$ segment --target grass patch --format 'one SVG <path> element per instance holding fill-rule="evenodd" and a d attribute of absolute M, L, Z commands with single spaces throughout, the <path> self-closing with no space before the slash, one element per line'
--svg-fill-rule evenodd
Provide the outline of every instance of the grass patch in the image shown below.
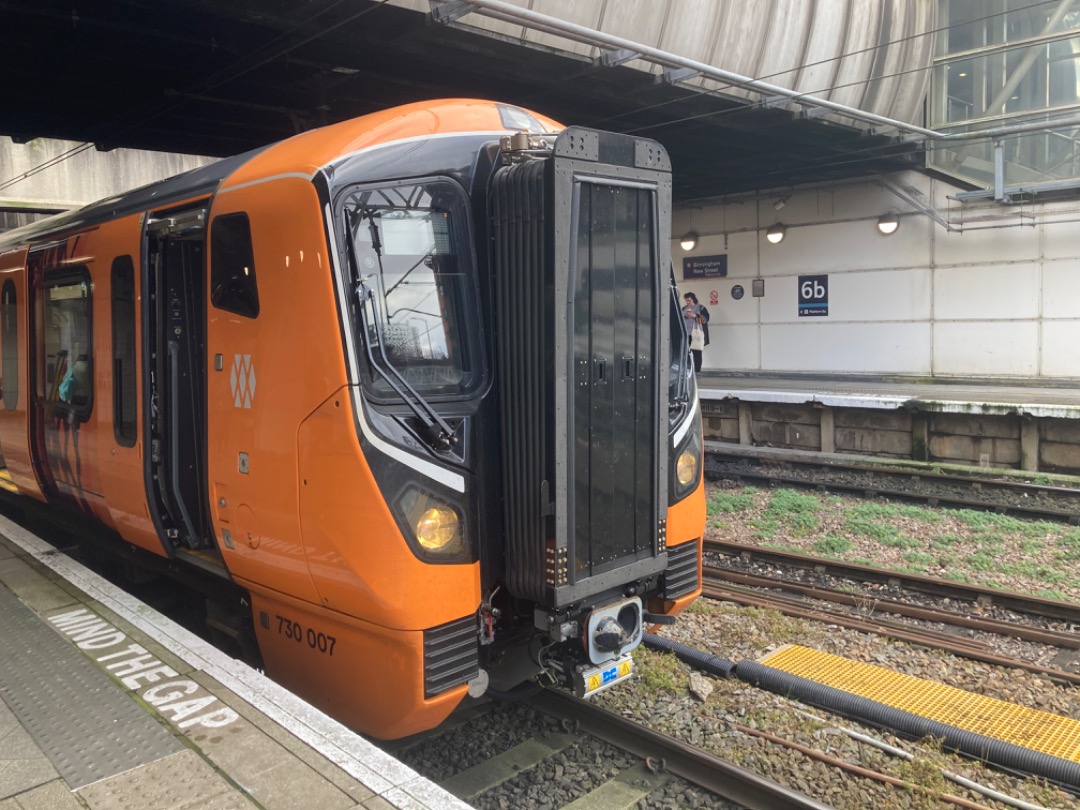
<path fill-rule="evenodd" d="M 707 499 L 707 514 L 711 517 L 721 514 L 728 514 L 748 511 L 754 507 L 754 499 L 752 495 L 723 492 L 719 492 Z"/>
<path fill-rule="evenodd" d="M 935 549 L 947 549 L 955 545 L 965 542 L 965 538 L 956 534 L 943 534 L 934 536 L 930 543 L 930 548 Z"/>
<path fill-rule="evenodd" d="M 854 546 L 853 542 L 846 538 L 833 535 L 828 535 L 812 543 L 812 547 L 815 552 L 820 554 L 841 555 L 851 550 Z"/>
<path fill-rule="evenodd" d="M 903 555 L 903 559 L 910 564 L 925 568 L 933 565 L 937 562 L 937 558 L 930 553 L 918 551 L 920 552 L 908 552 Z"/>
<path fill-rule="evenodd" d="M 812 533 L 822 524 L 816 513 L 822 508 L 821 502 L 816 496 L 804 494 L 790 489 L 780 489 L 773 494 L 763 516 L 764 520 L 771 521 L 788 529 L 793 536 L 802 537 Z"/>
<path fill-rule="evenodd" d="M 985 551 L 979 551 L 969 556 L 966 561 L 968 567 L 981 572 L 989 572 L 999 569 L 999 564 L 996 556 Z"/>
<path fill-rule="evenodd" d="M 654 695 L 666 692 L 672 692 L 686 688 L 688 680 L 684 665 L 674 655 L 652 651 L 640 644 L 632 653 L 634 659 L 639 680 L 639 688 L 647 694 Z"/>

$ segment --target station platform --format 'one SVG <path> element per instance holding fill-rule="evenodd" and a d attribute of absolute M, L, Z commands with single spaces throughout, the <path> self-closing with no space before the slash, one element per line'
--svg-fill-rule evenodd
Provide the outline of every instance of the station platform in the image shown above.
<path fill-rule="evenodd" d="M 0 754 L 0 810 L 89 810 L 190 808 L 204 810 L 319 808 L 325 810 L 409 808 L 415 810 L 469 807 L 377 747 L 243 663 L 237 662 L 8 520 L 0 517 Z"/>
<path fill-rule="evenodd" d="M 774 375 L 726 373 L 703 370 L 698 379 L 700 398 L 704 400 L 740 399 L 747 401 L 795 404 L 812 403 L 835 407 L 883 409 L 905 408 L 943 413 L 1002 415 L 1019 415 L 1040 418 L 1080 419 L 1080 381 L 1062 381 L 1051 386 L 1041 380 L 1012 380 L 1008 381 L 945 379 L 931 381 L 909 377 L 888 377 L 853 375 L 820 375 L 798 374 Z"/>
<path fill-rule="evenodd" d="M 697 378 L 706 440 L 739 445 L 747 451 L 757 448 L 843 454 L 964 467 L 981 467 L 1042 475 L 1080 477 L 1080 380 L 990 380 L 806 374 L 742 374 L 705 371 Z"/>

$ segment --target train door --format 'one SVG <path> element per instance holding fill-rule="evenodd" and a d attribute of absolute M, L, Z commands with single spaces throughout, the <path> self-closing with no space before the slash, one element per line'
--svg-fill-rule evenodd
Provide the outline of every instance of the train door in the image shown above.
<path fill-rule="evenodd" d="M 60 261 L 55 246 L 52 250 L 32 251 L 29 258 L 31 355 L 30 362 L 32 380 L 31 447 L 40 482 L 47 496 L 70 500 L 83 511 L 95 511 L 104 504 L 96 463 L 98 438 L 97 422 L 92 417 L 95 403 L 94 344 L 94 302 L 91 264 L 73 265 Z"/>
<path fill-rule="evenodd" d="M 2 452 L 4 469 L 0 475 L 0 487 L 29 494 L 37 498 L 42 497 L 31 459 L 29 444 L 29 423 L 27 361 L 27 295 L 26 272 L 27 250 L 23 248 L 0 255 L 0 452 Z"/>
<path fill-rule="evenodd" d="M 147 221 L 144 311 L 144 398 L 146 442 L 145 473 L 153 520 L 162 537 L 179 549 L 214 548 L 206 494 L 205 239 L 206 208 L 156 214 Z"/>

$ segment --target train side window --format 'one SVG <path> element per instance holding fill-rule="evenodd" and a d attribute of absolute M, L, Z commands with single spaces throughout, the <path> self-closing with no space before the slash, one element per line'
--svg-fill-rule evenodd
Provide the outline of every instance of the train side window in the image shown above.
<path fill-rule="evenodd" d="M 9 279 L 4 284 L 0 293 L 0 340 L 2 340 L 2 366 L 0 366 L 4 407 L 8 410 L 16 410 L 18 401 L 18 376 L 19 364 L 18 341 L 18 314 L 15 283 Z"/>
<path fill-rule="evenodd" d="M 112 365 L 114 435 L 119 444 L 130 447 L 135 445 L 136 438 L 137 379 L 136 372 L 136 308 L 134 266 L 131 256 L 120 256 L 113 261 L 111 272 Z"/>
<path fill-rule="evenodd" d="M 44 392 L 46 407 L 49 412 L 58 415 L 67 414 L 81 421 L 88 420 L 93 404 L 93 364 L 91 284 L 87 272 L 66 273 L 54 279 L 46 279 L 43 291 L 43 358 L 45 363 Z"/>
<path fill-rule="evenodd" d="M 211 231 L 211 301 L 214 307 L 252 318 L 259 315 L 259 302 L 249 219 L 245 213 L 218 216 L 213 221 Z"/>

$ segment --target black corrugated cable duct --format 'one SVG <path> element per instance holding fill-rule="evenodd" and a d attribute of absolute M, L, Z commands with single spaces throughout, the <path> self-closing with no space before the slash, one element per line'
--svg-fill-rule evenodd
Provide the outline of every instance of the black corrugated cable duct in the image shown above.
<path fill-rule="evenodd" d="M 734 678 L 735 663 L 729 660 L 724 659 L 657 635 L 646 633 L 643 642 L 646 647 L 675 654 L 678 659 L 695 668 L 723 678 Z"/>
<path fill-rule="evenodd" d="M 1075 791 L 1080 787 L 1080 764 L 935 721 L 904 711 L 752 661 L 745 659 L 735 664 L 734 673 L 740 680 L 778 694 L 899 732 L 914 739 L 920 739 L 930 735 L 943 740 L 945 746 L 969 756 L 1001 766 L 1050 779 Z"/>

